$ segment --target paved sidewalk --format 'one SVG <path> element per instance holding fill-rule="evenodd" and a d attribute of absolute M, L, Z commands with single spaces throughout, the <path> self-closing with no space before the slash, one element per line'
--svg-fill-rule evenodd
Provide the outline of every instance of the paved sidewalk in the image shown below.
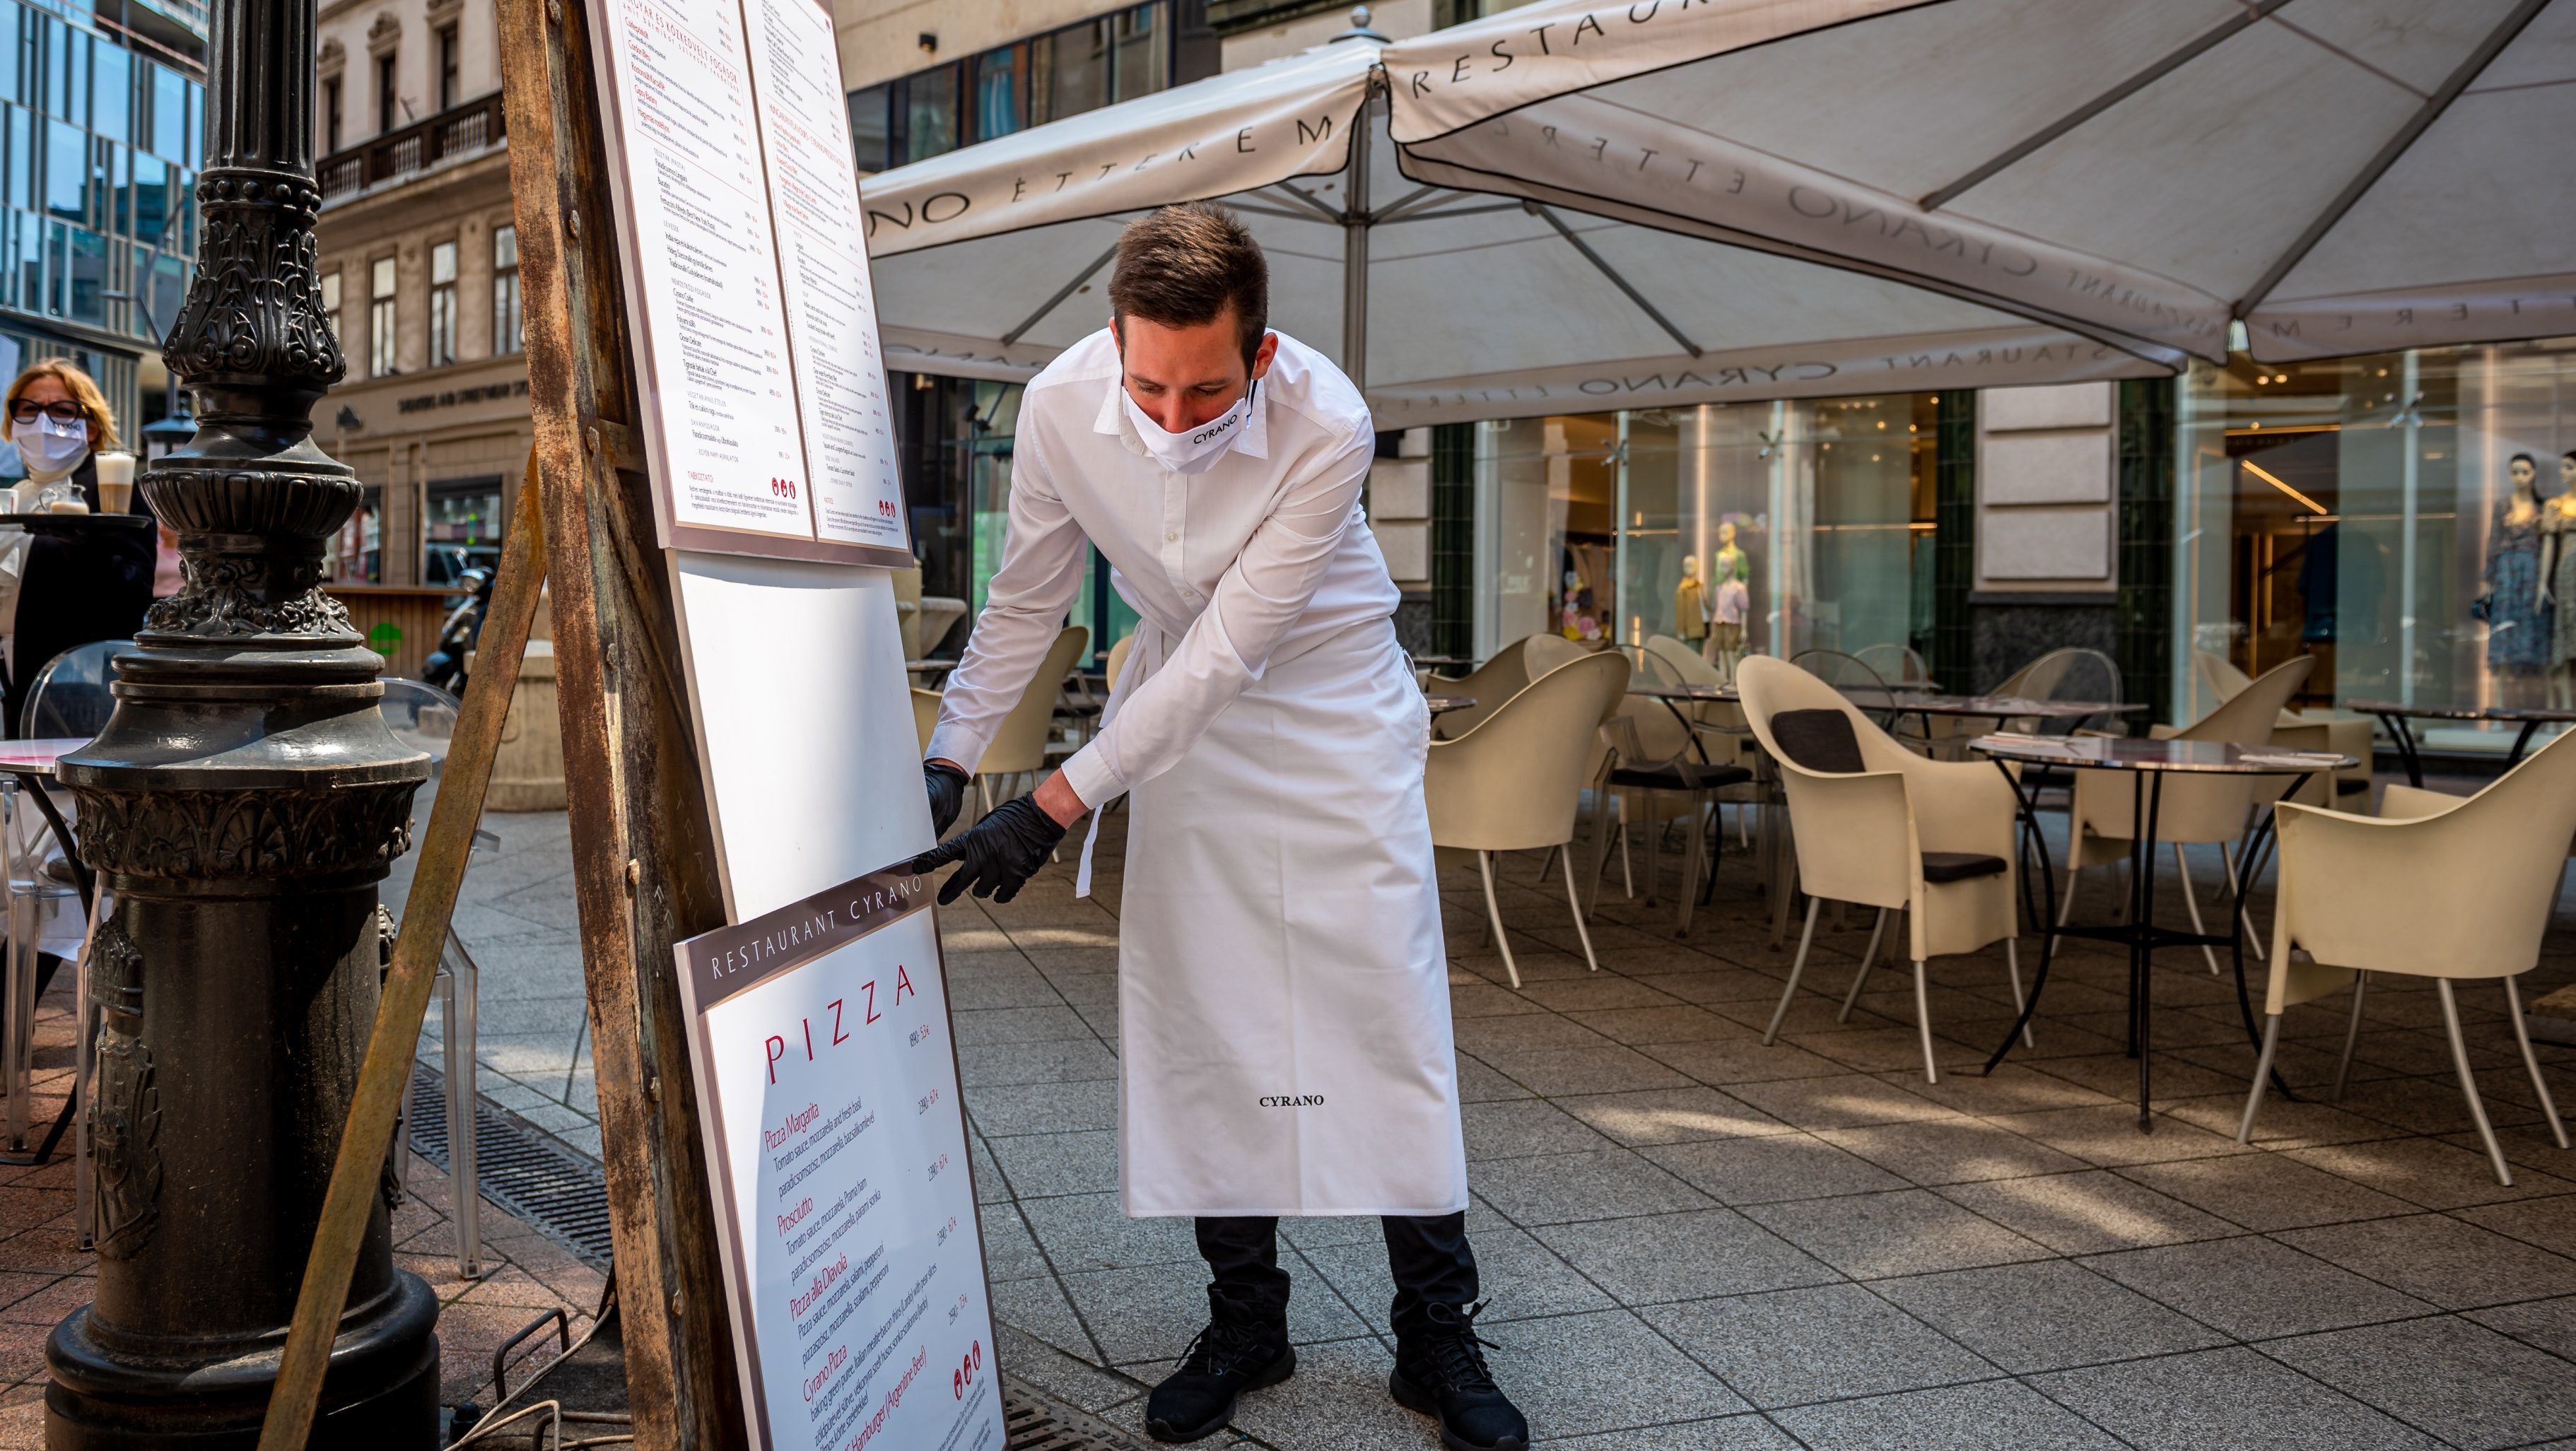
<path fill-rule="evenodd" d="M 480 1226 L 489 1273 L 476 1282 L 458 1277 L 446 1182 L 438 1169 L 414 1157 L 408 1178 L 409 1194 L 393 1221 L 396 1263 L 426 1280 L 441 1302 L 442 1406 L 470 1399 L 490 1404 L 491 1356 L 501 1343 L 545 1309 L 565 1309 L 576 1339 L 587 1328 L 603 1294 L 604 1275 L 486 1201 Z M 0 1451 L 34 1451 L 43 1446 L 44 1342 L 61 1317 L 94 1298 L 95 1254 L 78 1250 L 73 1209 L 71 1146 L 68 1134 L 55 1161 L 42 1167 L 0 1167 Z M 39 1005 L 35 1056 L 35 1122 L 50 1124 L 70 1084 L 72 1056 L 71 974 L 67 967 Z M 513 1385 L 553 1358 L 557 1341 L 550 1332 L 515 1353 L 510 1375 Z"/>
<path fill-rule="evenodd" d="M 560 812 L 486 814 L 481 824 L 501 845 L 473 853 L 452 923 L 481 968 L 477 1032 L 478 1089 L 485 1098 L 595 1161 L 601 1154 L 567 817 Z M 443 1018 L 434 998 L 423 1026 L 418 1061 L 443 1070 Z M 385 902 L 399 915 L 416 853 L 399 863 L 381 892 Z M 415 805 L 415 840 L 427 825 L 434 793 L 424 791 Z"/>
<path fill-rule="evenodd" d="M 1932 1006 L 1946 1077 L 1923 1083 L 1908 977 L 1883 970 L 1848 1025 L 1834 1019 L 1868 921 L 1829 925 L 1779 1046 L 1757 1041 L 1787 973 L 1738 855 L 1689 941 L 1673 940 L 1671 911 L 1606 894 L 1593 930 L 1603 971 L 1586 972 L 1553 882 L 1539 887 L 1534 856 L 1504 863 L 1504 907 L 1526 985 L 1516 992 L 1486 945 L 1473 865 L 1443 875 L 1478 1246 L 1496 1367 L 1549 1445 L 1623 1451 L 1772 1447 L 2511 1447 L 2575 1440 L 2576 1158 L 2550 1143 L 2492 987 L 2461 994 L 2487 1103 L 2519 1166 L 2513 1190 L 2493 1184 L 2462 1107 L 2431 991 L 2399 982 L 2374 989 L 2350 1095 L 2319 1103 L 2344 1026 L 2340 1002 L 2293 1013 L 2281 1067 L 2308 1103 L 2272 1102 L 2250 1151 L 2231 1141 L 2251 1060 L 2232 990 L 2188 953 L 2167 953 L 2157 976 L 2158 1132 L 2134 1132 L 2120 960 L 2078 944 L 2062 957 L 2029 1049 L 1989 1080 L 1973 1073 L 2011 1013 L 1999 957 L 1936 962 Z M 1121 1218 L 1115 1192 L 1116 912 L 1123 823 L 1112 817 L 1096 901 L 1073 900 L 1070 865 L 1052 869 L 1015 904 L 950 909 L 943 923 L 1005 1361 L 1013 1374 L 1125 1426 L 1203 1318 L 1202 1276 L 1185 1223 Z M 458 925 L 483 963 L 483 1090 L 502 1105 L 597 1151 L 562 816 L 487 817 L 505 845 L 476 859 Z M 1386 1402 L 1385 1271 L 1373 1224 L 1321 1219 L 1287 1227 L 1301 1371 L 1241 1407 L 1243 1443 L 1311 1451 L 1434 1446 L 1425 1423 Z M 2569 897 L 2530 992 L 2576 980 L 2576 897 Z M 2576 1108 L 2576 1051 L 2544 1049 L 2557 1088 Z M 2107 912 L 2113 893 L 2097 872 L 2082 910 Z"/>
<path fill-rule="evenodd" d="M 2344 1028 L 2340 1004 L 2294 1012 L 2280 1058 L 2303 1103 L 2272 1102 L 2250 1150 L 2232 1139 L 2251 1062 L 2232 989 L 2191 954 L 2167 953 L 2156 979 L 2159 1115 L 2152 1137 L 2135 1132 L 2120 960 L 2080 947 L 2061 957 L 2029 1050 L 1988 1079 L 1973 1071 L 2009 1023 L 2011 1001 L 1999 957 L 1936 962 L 1931 999 L 1945 1078 L 1923 1083 L 1908 975 L 1883 970 L 1847 1025 L 1834 1020 L 1868 921 L 1825 934 L 1779 1045 L 1758 1043 L 1787 972 L 1736 856 L 1689 942 L 1673 940 L 1671 911 L 1607 896 L 1592 931 L 1603 970 L 1586 971 L 1557 893 L 1526 856 L 1505 867 L 1504 909 L 1526 986 L 1515 992 L 1481 934 L 1473 866 L 1444 875 L 1472 1193 L 1494 1366 L 1548 1446 L 1610 1451 L 1791 1447 L 2510 1447 L 2575 1436 L 2576 1157 L 2550 1143 L 2492 987 L 2462 995 L 2486 1101 L 2518 1164 L 2516 1188 L 2496 1186 L 2469 1130 L 2430 990 L 2391 982 L 2373 990 L 2350 1096 L 2318 1103 Z M 1185 1222 L 1122 1219 L 1115 1197 L 1115 855 L 1098 902 L 1076 902 L 1061 868 L 1009 906 L 950 911 L 943 923 L 1006 1363 L 1016 1374 L 1135 1430 L 1144 1388 L 1165 1372 L 1204 1316 L 1203 1275 Z M 1301 1368 L 1287 1385 L 1245 1398 L 1236 1421 L 1245 1443 L 1313 1451 L 1435 1446 L 1426 1422 L 1388 1402 L 1387 1280 L 1373 1223 L 1323 1219 L 1286 1225 Z M 2536 989 L 2576 978 L 2566 902 Z M 2576 1108 L 2576 1052 L 2550 1050 L 2557 1086 Z"/>

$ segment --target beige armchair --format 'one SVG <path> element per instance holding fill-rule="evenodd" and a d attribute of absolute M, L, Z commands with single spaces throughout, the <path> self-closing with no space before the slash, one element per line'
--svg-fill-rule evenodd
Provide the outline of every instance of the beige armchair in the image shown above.
<path fill-rule="evenodd" d="M 1104 672 L 1107 688 L 1114 693 L 1126 662 L 1132 652 L 1136 635 L 1132 633 L 1121 637 L 1111 648 L 1105 661 Z"/>
<path fill-rule="evenodd" d="M 1647 898 L 1655 900 L 1663 822 L 1661 807 L 1666 798 L 1679 798 L 1691 828 L 1684 856 L 1678 935 L 1687 936 L 1705 875 L 1713 875 L 1713 862 L 1703 871 L 1703 847 L 1722 820 L 1703 821 L 1702 808 L 1715 815 L 1720 791 L 1750 782 L 1751 772 L 1722 753 L 1703 751 L 1700 734 L 1686 714 L 1677 713 L 1663 700 L 1633 694 L 1620 697 L 1616 718 L 1604 726 L 1605 741 L 1619 741 L 1618 760 L 1609 763 L 1605 786 L 1617 794 L 1624 875 L 1628 804 L 1633 798 L 1644 808 L 1647 848 Z M 1595 897 L 1605 853 L 1596 849 L 1594 871 Z"/>
<path fill-rule="evenodd" d="M 2514 1182 L 2476 1089 L 2453 987 L 2454 980 L 2500 979 L 2521 1056 L 2558 1146 L 2570 1144 L 2532 1050 L 2515 978 L 2536 965 L 2576 825 L 2576 732 L 2563 734 L 2473 797 L 2456 799 L 2411 789 L 2393 797 L 2376 819 L 2290 803 L 2279 808 L 2279 886 L 2261 1052 L 2237 1137 L 2247 1142 L 2265 1093 L 2285 1010 L 2351 986 L 2354 996 L 2338 1092 L 2359 1032 L 2363 973 L 2389 973 L 2434 978 L 2462 1091 L 2500 1185 Z"/>
<path fill-rule="evenodd" d="M 1504 645 L 1465 678 L 1440 682 L 1435 689 L 1473 697 L 1476 705 L 1445 713 L 1434 721 L 1434 738 L 1453 739 L 1462 736 L 1530 683 L 1531 676 L 1524 660 L 1524 649 L 1528 642 L 1527 637 Z"/>
<path fill-rule="evenodd" d="M 2289 749 L 2327 752 L 2350 757 L 2358 763 L 2354 767 L 2313 776 L 2288 798 L 2302 804 L 2368 813 L 2372 795 L 2375 741 L 2373 721 L 2359 717 L 2336 717 L 2320 711 L 2281 710 L 2270 744 Z M 2194 651 L 2196 671 L 2221 703 L 2232 699 L 2252 682 L 2248 676 L 2225 657 L 2209 651 Z"/>
<path fill-rule="evenodd" d="M 1926 961 L 1933 956 L 1968 953 L 2002 940 L 2017 1010 L 2023 1000 L 2017 960 L 2014 844 L 2018 805 L 2011 784 L 1988 762 L 1941 762 L 1915 754 L 1870 721 L 1836 688 L 1790 664 L 1750 655 L 1736 672 L 1749 723 L 1783 776 L 1803 887 L 1811 898 L 1791 976 L 1763 1039 L 1775 1040 L 1803 973 L 1823 899 L 1879 908 L 1878 929 L 1890 908 L 1903 909 L 1927 1081 L 1939 1082 L 1930 1024 Z M 1878 933 L 1875 929 L 1851 996 L 1874 965 Z"/>
<path fill-rule="evenodd" d="M 1534 682 L 1556 669 L 1597 652 L 1557 634 L 1542 633 L 1529 636 L 1522 644 L 1522 661 L 1529 680 Z"/>
<path fill-rule="evenodd" d="M 2207 934 L 2184 848 L 2191 844 L 2219 844 L 2232 887 L 2237 867 L 2228 850 L 2244 835 L 2255 806 L 2267 801 L 2265 782 L 2275 794 L 2287 781 L 2283 778 L 2175 773 L 2160 784 L 2155 826 L 2157 840 L 2172 844 L 2184 900 L 2196 933 Z M 2057 926 L 2069 921 L 2083 868 L 2128 861 L 2137 829 L 2135 783 L 2130 773 L 2077 769 L 2072 796 L 2067 888 L 2060 902 Z M 2163 737 L 2260 747 L 2271 743 L 2278 713 L 2312 671 L 2315 657 L 2302 655 L 2272 669 L 2187 729 L 2155 732 Z M 2221 971 L 2213 948 L 2203 945 L 2204 956 L 2213 975 Z"/>
<path fill-rule="evenodd" d="M 942 702 L 941 693 L 913 686 L 910 691 L 913 715 L 921 749 L 927 751 L 933 733 L 936 727 Z"/>
<path fill-rule="evenodd" d="M 1000 724 L 978 767 L 977 780 L 981 811 L 991 811 L 994 800 L 992 783 L 998 778 L 1029 776 L 1032 790 L 1037 776 L 1046 768 L 1045 752 L 1058 701 L 1067 678 L 1090 647 L 1088 627 L 1070 625 L 1059 634 L 1018 702 Z"/>
<path fill-rule="evenodd" d="M 1624 693 L 1630 672 L 1628 660 L 1615 653 L 1590 655 L 1527 685 L 1456 739 L 1431 743 L 1425 769 L 1425 792 L 1435 846 L 1476 852 L 1493 935 L 1515 988 L 1521 983 L 1500 915 L 1492 868 L 1493 852 L 1558 848 L 1569 862 L 1581 794 L 1594 776 L 1602 720 Z M 1597 970 L 1573 870 L 1561 872 L 1574 923 L 1588 963 Z"/>

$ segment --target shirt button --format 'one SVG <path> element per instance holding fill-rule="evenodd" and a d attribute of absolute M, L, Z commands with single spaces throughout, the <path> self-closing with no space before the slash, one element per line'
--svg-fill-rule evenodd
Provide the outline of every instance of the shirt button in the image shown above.
<path fill-rule="evenodd" d="M 1166 542 L 1176 542 L 1178 538 L 1178 534 L 1175 530 L 1174 532 L 1167 532 L 1166 537 Z"/>

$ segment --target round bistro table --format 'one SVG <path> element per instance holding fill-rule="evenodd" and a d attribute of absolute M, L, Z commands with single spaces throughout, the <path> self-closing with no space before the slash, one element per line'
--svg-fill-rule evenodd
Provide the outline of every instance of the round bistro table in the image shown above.
<path fill-rule="evenodd" d="M 2024 1008 L 1985 1067 L 1989 1074 L 2002 1061 L 2035 1012 L 2050 971 L 2056 938 L 2063 936 L 2117 943 L 2128 950 L 2128 1052 L 2138 1060 L 2139 1128 L 2151 1133 L 2151 973 L 2153 953 L 2168 947 L 2227 946 L 2232 956 L 2240 1010 L 2250 1042 L 2259 1050 L 2260 1036 L 2251 1011 L 2243 959 L 2242 885 L 2257 880 L 2273 826 L 2273 813 L 2263 812 L 2246 844 L 2243 873 L 2231 887 L 2227 935 L 2191 933 L 2156 926 L 2154 852 L 2162 788 L 2166 776 L 2180 774 L 2295 777 L 2285 796 L 2295 793 L 2310 775 L 2354 766 L 2353 759 L 2335 754 L 2207 742 L 2116 737 L 2038 737 L 1999 733 L 1976 739 L 1969 747 L 1995 761 L 2014 791 L 2024 826 L 2024 858 L 2037 851 L 2044 907 L 2034 918 L 2045 931 L 2040 966 Z M 2016 765 L 2128 772 L 2133 795 L 2129 906 L 2124 922 L 2056 927 L 2056 884 L 2037 821 L 2035 796 L 2010 767 Z"/>
<path fill-rule="evenodd" d="M 2422 788 L 2423 780 L 2419 743 L 2408 721 L 2417 719 L 2520 724 L 2520 728 L 2505 767 L 2509 770 L 2522 759 L 2541 725 L 2576 723 L 2576 709 L 2491 706 L 2433 706 L 2370 698 L 2351 698 L 2342 702 L 2346 709 L 2376 716 L 2387 727 L 2412 786 Z"/>

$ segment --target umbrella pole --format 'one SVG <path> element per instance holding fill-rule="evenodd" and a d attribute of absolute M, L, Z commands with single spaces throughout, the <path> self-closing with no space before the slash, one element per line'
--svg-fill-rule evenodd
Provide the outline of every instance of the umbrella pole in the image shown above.
<path fill-rule="evenodd" d="M 1373 94 L 1365 98 L 1359 110 L 1351 140 L 1345 191 L 1345 271 L 1342 328 L 1342 368 L 1353 384 L 1365 393 L 1368 307 L 1369 187 L 1369 158 L 1373 127 Z"/>

